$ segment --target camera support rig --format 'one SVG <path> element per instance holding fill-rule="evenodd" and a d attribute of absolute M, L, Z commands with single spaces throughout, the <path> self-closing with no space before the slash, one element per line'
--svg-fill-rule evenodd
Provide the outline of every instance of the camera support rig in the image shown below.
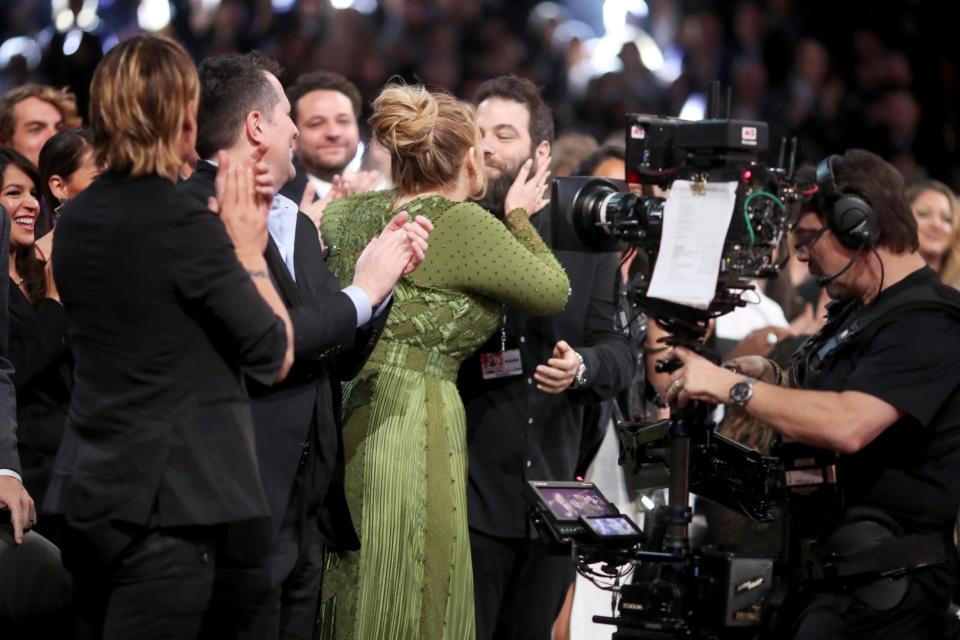
<path fill-rule="evenodd" d="M 743 638 L 764 621 L 765 605 L 773 587 L 773 560 L 769 558 L 744 557 L 710 548 L 700 550 L 692 549 L 688 532 L 692 517 L 689 500 L 691 493 L 706 497 L 761 522 L 776 520 L 785 497 L 782 464 L 716 433 L 710 418 L 711 405 L 695 401 L 672 411 L 670 419 L 651 423 L 628 421 L 617 425 L 621 448 L 621 465 L 632 464 L 635 472 L 647 464 L 665 464 L 669 472 L 668 504 L 660 508 L 654 526 L 649 527 L 645 547 L 659 552 L 638 552 L 637 560 L 652 564 L 655 569 L 636 573 L 646 579 L 621 588 L 620 616 L 594 616 L 593 621 L 617 626 L 614 640 L 710 637 Z M 702 352 L 699 346 L 705 328 L 695 324 L 677 323 L 679 331 L 667 340 L 672 345 L 684 345 Z M 677 361 L 658 361 L 658 371 L 675 371 Z"/>
<path fill-rule="evenodd" d="M 625 294 L 633 307 L 652 316 L 671 334 L 667 344 L 687 346 L 707 356 L 700 347 L 709 320 L 746 304 L 743 293 L 754 288 L 753 279 L 774 276 L 786 261 L 786 237 L 792 218 L 786 204 L 796 199 L 798 189 L 792 182 L 797 141 L 782 141 L 778 167 L 769 167 L 759 158 L 768 149 L 767 123 L 724 119 L 719 108 L 719 83 L 713 83 L 709 98 L 707 119 L 698 122 L 630 113 L 626 127 L 627 173 L 625 182 L 585 176 L 555 180 L 552 187 L 554 248 L 577 251 L 622 251 L 632 247 L 644 254 L 648 271 Z M 774 519 L 784 498 L 783 470 L 778 460 L 764 456 L 715 432 L 708 404 L 693 401 L 681 410 L 674 410 L 669 420 L 651 423 L 629 422 L 618 425 L 622 464 L 632 462 L 635 470 L 655 463 L 669 468 L 669 496 L 641 549 L 620 549 L 608 562 L 639 564 L 632 584 L 621 587 L 619 617 L 595 616 L 594 621 L 617 625 L 616 639 L 743 637 L 745 629 L 760 624 L 764 602 L 773 585 L 773 559 L 745 558 L 711 549 L 692 550 L 689 537 L 691 492 L 711 499 L 762 522 Z M 736 182 L 736 198 L 722 254 L 714 299 L 705 310 L 647 296 L 652 268 L 659 254 L 666 199 L 652 188 L 668 189 L 675 180 L 687 180 L 695 186 L 715 182 Z M 679 363 L 662 362 L 660 371 L 673 371 Z"/>

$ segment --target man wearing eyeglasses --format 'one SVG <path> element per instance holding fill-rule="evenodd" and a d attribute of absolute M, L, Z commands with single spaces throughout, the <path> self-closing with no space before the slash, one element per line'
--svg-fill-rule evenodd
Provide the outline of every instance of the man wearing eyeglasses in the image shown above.
<path fill-rule="evenodd" d="M 843 497 L 843 512 L 832 514 L 814 549 L 816 558 L 808 567 L 806 596 L 794 599 L 794 625 L 781 635 L 797 638 L 939 638 L 947 622 L 947 609 L 957 585 L 957 556 L 952 536 L 960 501 L 960 330 L 960 293 L 943 285 L 918 254 L 917 230 L 905 197 L 903 179 L 894 167 L 868 151 L 852 150 L 841 156 L 831 156 L 817 167 L 817 193 L 793 231 L 798 257 L 832 297 L 826 326 L 798 349 L 789 375 L 772 362 L 758 357 L 741 358 L 721 368 L 684 348 L 675 348 L 671 355 L 684 365 L 672 375 L 667 400 L 681 406 L 692 400 L 729 404 L 776 430 L 782 438 L 837 453 L 837 483 Z"/>

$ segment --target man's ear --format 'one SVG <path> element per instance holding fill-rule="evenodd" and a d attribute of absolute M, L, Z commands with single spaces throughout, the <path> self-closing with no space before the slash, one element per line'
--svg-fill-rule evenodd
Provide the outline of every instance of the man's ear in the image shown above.
<path fill-rule="evenodd" d="M 482 157 L 478 152 L 477 147 L 470 147 L 466 153 L 463 162 L 469 181 L 471 193 L 471 197 L 475 196 L 483 190 L 485 186 L 485 175 L 482 168 Z"/>
<path fill-rule="evenodd" d="M 550 157 L 551 151 L 551 144 L 546 140 L 542 140 L 537 146 L 534 153 L 535 165 L 539 167 Z"/>
<path fill-rule="evenodd" d="M 255 147 L 259 146 L 264 142 L 263 119 L 263 114 L 258 111 L 250 111 L 245 118 L 245 135 L 248 141 Z"/>
<path fill-rule="evenodd" d="M 48 185 L 52 194 L 58 201 L 63 202 L 68 198 L 64 181 L 61 176 L 55 174 L 50 177 L 48 181 Z"/>
<path fill-rule="evenodd" d="M 182 134 L 186 139 L 195 134 L 198 129 L 196 109 L 194 107 L 194 103 L 191 101 L 187 106 L 182 123 Z"/>
<path fill-rule="evenodd" d="M 194 150 L 196 142 L 198 127 L 197 117 L 193 101 L 187 107 L 182 122 L 178 153 L 184 158 L 190 152 Z"/>
<path fill-rule="evenodd" d="M 476 175 L 477 167 L 476 158 L 477 156 L 476 151 L 476 147 L 471 146 L 467 151 L 464 157 L 464 164 L 469 176 L 473 176 Z"/>

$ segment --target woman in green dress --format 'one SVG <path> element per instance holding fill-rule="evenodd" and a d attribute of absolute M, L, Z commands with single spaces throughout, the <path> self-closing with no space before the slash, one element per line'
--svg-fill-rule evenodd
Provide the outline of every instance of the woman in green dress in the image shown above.
<path fill-rule="evenodd" d="M 480 136 L 471 108 L 447 94 L 430 92 L 419 86 L 388 86 L 375 101 L 370 123 L 377 140 L 391 153 L 394 191 L 358 194 L 330 204 L 323 217 L 321 232 L 331 250 L 329 264 L 341 282 L 351 282 L 354 263 L 365 245 L 398 210 L 428 217 L 434 225 L 427 254 L 419 269 L 398 282 L 386 328 L 364 369 L 344 390 L 343 409 L 347 499 L 362 542 L 359 552 L 333 553 L 328 558 L 319 623 L 321 638 L 368 640 L 471 640 L 475 637 L 472 574 L 466 508 L 466 428 L 463 406 L 455 385 L 459 364 L 498 329 L 504 303 L 530 314 L 555 314 L 564 308 L 569 291 L 568 277 L 528 220 L 527 212 L 540 209 L 547 164 L 527 181 L 528 164 L 507 199 L 509 213 L 502 222 L 467 198 L 478 196 L 485 189 Z"/>

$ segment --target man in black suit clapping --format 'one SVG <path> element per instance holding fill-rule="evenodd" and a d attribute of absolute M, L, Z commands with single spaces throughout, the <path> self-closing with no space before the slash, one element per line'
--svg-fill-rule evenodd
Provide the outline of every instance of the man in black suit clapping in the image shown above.
<path fill-rule="evenodd" d="M 65 430 L 43 506 L 62 526 L 60 538 L 64 562 L 73 575 L 77 610 L 88 621 L 96 638 L 155 638 L 234 637 L 241 630 L 218 585 L 237 562 L 261 562 L 269 542 L 270 513 L 257 465 L 252 419 L 244 380 L 255 379 L 266 385 L 285 378 L 293 362 L 293 334 L 288 312 L 266 273 L 267 212 L 273 185 L 266 167 L 249 159 L 221 177 L 217 198 L 219 217 L 175 189 L 178 168 L 195 145 L 199 84 L 195 64 L 180 44 L 162 37 L 134 36 L 114 46 L 97 67 L 91 86 L 90 116 L 98 163 L 110 168 L 63 209 L 51 261 L 66 315 L 74 360 L 74 389 Z M 249 591 L 246 606 L 256 607 L 258 594 Z"/>
<path fill-rule="evenodd" d="M 311 636 L 321 582 L 325 546 L 354 550 L 360 546 L 344 499 L 343 458 L 339 422 L 340 380 L 348 380 L 361 368 L 385 324 L 392 288 L 400 276 L 413 270 L 423 258 L 430 222 L 422 218 L 408 223 L 405 213 L 392 220 L 360 257 L 353 283 L 343 290 L 326 266 L 316 227 L 291 199 L 276 195 L 268 217 L 270 237 L 265 257 L 271 274 L 289 310 L 296 336 L 294 369 L 283 383 L 272 388 L 250 384 L 259 463 L 273 520 L 274 540 L 269 563 L 270 598 L 262 614 L 273 637 L 306 638 Z M 294 176 L 291 149 L 298 132 L 290 117 L 290 105 L 277 78 L 277 63 L 255 53 L 207 59 L 200 67 L 201 88 L 197 149 L 201 161 L 192 177 L 180 185 L 181 191 L 204 202 L 214 193 L 218 158 L 237 163 L 266 146 L 265 159 L 279 187 Z"/>

